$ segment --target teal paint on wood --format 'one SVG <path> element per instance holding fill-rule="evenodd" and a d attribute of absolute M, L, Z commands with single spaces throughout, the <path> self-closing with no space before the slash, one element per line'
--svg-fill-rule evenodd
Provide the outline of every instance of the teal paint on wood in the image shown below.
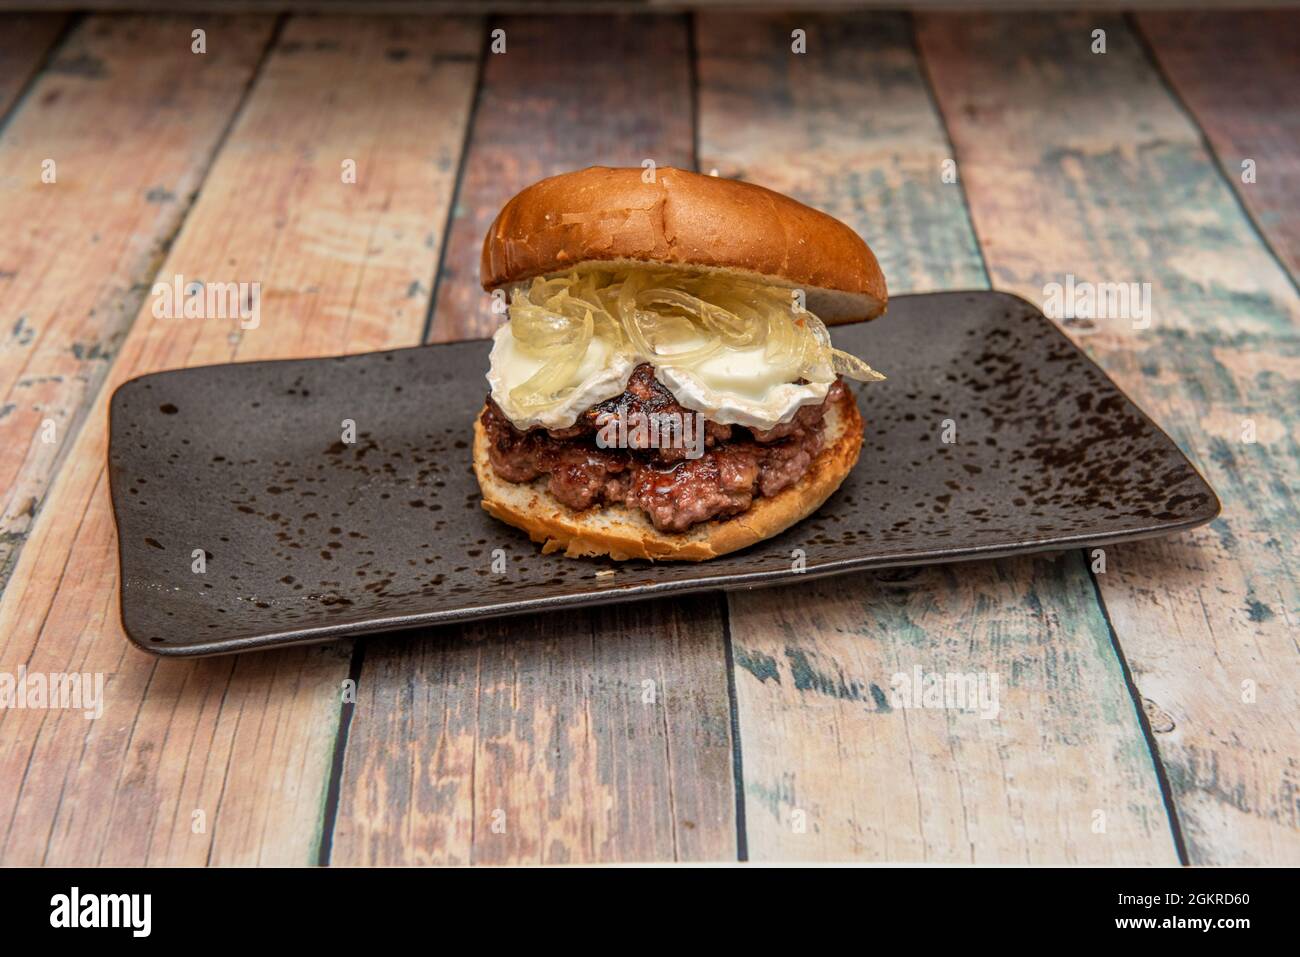
<path fill-rule="evenodd" d="M 1266 12 L 1186 11 L 1175 13 L 1145 12 L 1135 15 L 1139 28 L 1169 83 L 1204 132 L 1222 172 L 1293 279 L 1300 279 L 1300 124 L 1295 123 L 1294 108 L 1286 108 L 1300 86 L 1300 12 L 1293 9 Z"/>
<path fill-rule="evenodd" d="M 1294 795 L 1296 741 L 1300 739 L 1300 662 L 1294 638 L 1300 593 L 1293 484 L 1300 467 L 1293 416 L 1300 389 L 1300 303 L 1291 280 L 1263 245 L 1188 115 L 1176 103 L 1123 19 L 1112 16 L 922 17 L 920 37 L 958 152 L 976 223 L 996 282 L 1032 299 L 1067 274 L 1098 282 L 1150 282 L 1152 309 L 1149 329 L 1119 315 L 1061 324 L 1201 466 L 1224 503 L 1220 520 L 1184 536 L 1108 549 L 1107 571 L 1097 580 L 1152 725 L 1192 864 L 1294 863 L 1300 860 L 1300 819 Z M 1107 29 L 1108 53 L 1093 56 L 1078 38 L 1097 27 Z M 1259 614 L 1255 602 L 1282 612 L 1272 617 Z M 1257 123 L 1275 122 L 1271 110 L 1263 110 Z"/>
<path fill-rule="evenodd" d="M 829 15 L 804 12 L 787 16 L 747 16 L 743 23 L 727 13 L 701 14 L 697 19 L 698 72 L 700 87 L 700 170 L 761 184 L 833 213 L 865 237 L 879 260 L 892 293 L 987 287 L 979 249 L 967 224 L 960 182 L 943 182 L 944 163 L 952 154 L 914 58 L 909 20 L 901 14 Z M 791 53 L 790 33 L 797 28 L 807 31 L 809 53 Z"/>
<path fill-rule="evenodd" d="M 347 864 L 596 862 L 664 860 L 734 860 L 737 854 L 732 748 L 722 608 L 715 595 L 510 619 L 368 645 L 361 682 L 369 703 L 356 710 L 351 727 L 333 860 Z M 500 207 L 518 190 L 544 177 L 594 164 L 633 166 L 650 157 L 660 165 L 690 166 L 693 153 L 688 28 L 685 17 L 502 18 L 488 25 L 506 30 L 508 53 L 487 55 L 432 316 L 432 339 L 480 336 L 497 324 L 476 281 L 483 235 Z M 414 703 L 425 722 L 409 723 L 405 703 L 392 697 L 414 668 L 439 686 Z M 483 547 L 520 548 L 520 533 L 501 524 L 501 539 Z M 570 574 L 591 574 L 590 565 L 571 561 Z M 492 827 L 499 809 L 506 829 Z"/>
<path fill-rule="evenodd" d="M 1055 560 L 1037 559 L 890 571 L 730 596 L 750 857 L 1000 862 L 1173 862 L 1175 857 L 1152 762 L 1086 567 L 1078 554 Z M 945 164 L 954 157 L 914 51 L 908 18 L 900 15 L 800 15 L 734 18 L 721 14 L 698 17 L 701 167 L 774 187 L 840 217 L 869 239 L 894 293 L 988 286 L 980 251 L 966 211 L 959 171 Z M 1004 721 L 984 722 L 967 714 L 896 707 L 891 679 L 916 667 L 927 673 L 998 675 L 1006 696 Z M 792 54 L 789 37 L 795 27 L 807 30 L 809 53 Z M 1096 811 L 1109 815 L 1109 832 L 1092 831 Z M 870 431 L 870 389 L 862 397 Z"/>

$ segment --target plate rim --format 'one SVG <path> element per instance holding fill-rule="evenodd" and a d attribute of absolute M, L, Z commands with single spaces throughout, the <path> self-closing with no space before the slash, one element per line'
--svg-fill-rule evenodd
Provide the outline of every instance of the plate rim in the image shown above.
<path fill-rule="evenodd" d="M 1169 536 L 1206 525 L 1222 514 L 1222 503 L 1215 489 L 1187 453 L 1114 379 L 1034 303 L 1015 293 L 990 288 L 913 293 L 897 296 L 892 300 L 969 296 L 1001 299 L 1028 307 L 1057 338 L 1071 348 L 1127 402 L 1151 430 L 1156 431 L 1183 460 L 1209 497 L 1207 506 L 1193 517 L 1107 534 L 1079 532 L 1017 542 L 949 548 L 938 558 L 933 550 L 902 552 L 892 555 L 832 560 L 800 571 L 773 569 L 664 582 L 618 585 L 577 595 L 546 596 L 450 610 L 415 612 L 337 624 L 323 624 L 178 645 L 155 642 L 133 633 L 127 617 L 125 554 L 119 511 L 120 489 L 113 462 L 113 422 L 122 392 L 139 389 L 145 380 L 235 365 L 246 366 L 327 361 L 487 342 L 487 337 L 326 356 L 251 360 L 247 362 L 206 364 L 144 373 L 119 383 L 110 397 L 105 457 L 118 560 L 118 617 L 128 641 L 141 650 L 156 657 L 199 658 L 320 643 L 378 633 L 388 633 L 554 611 L 563 608 L 583 608 L 662 598 L 669 595 L 769 587 L 879 568 L 912 567 L 994 559 L 1033 554 L 1049 554 Z"/>

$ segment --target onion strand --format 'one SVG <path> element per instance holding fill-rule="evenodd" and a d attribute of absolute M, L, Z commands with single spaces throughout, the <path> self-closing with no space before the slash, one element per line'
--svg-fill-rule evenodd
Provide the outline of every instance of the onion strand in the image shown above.
<path fill-rule="evenodd" d="M 837 375 L 865 382 L 885 378 L 861 359 L 833 347 L 824 322 L 805 308 L 796 308 L 791 289 L 730 277 L 651 267 L 586 269 L 548 278 L 539 277 L 513 291 L 510 308 L 512 333 L 519 350 L 543 362 L 533 375 L 510 391 L 511 398 L 523 408 L 538 410 L 561 403 L 575 387 L 573 380 L 595 339 L 601 340 L 616 352 L 633 352 L 640 360 L 689 370 L 724 349 L 763 349 L 765 361 L 787 368 L 792 378 L 828 384 Z"/>

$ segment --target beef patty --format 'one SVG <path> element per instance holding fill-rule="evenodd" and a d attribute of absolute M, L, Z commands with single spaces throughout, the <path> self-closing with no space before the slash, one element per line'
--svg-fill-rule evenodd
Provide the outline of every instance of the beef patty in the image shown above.
<path fill-rule="evenodd" d="M 691 459 L 686 448 L 599 448 L 595 438 L 605 415 L 625 416 L 632 422 L 637 415 L 691 415 L 655 377 L 653 367 L 643 363 L 635 369 L 624 392 L 581 413 L 572 427 L 554 430 L 540 428 L 518 431 L 489 396 L 481 420 L 489 440 L 489 456 L 495 472 L 505 480 L 522 484 L 548 475 L 548 491 L 559 501 L 576 511 L 604 504 L 622 504 L 643 510 L 659 531 L 681 532 L 699 522 L 736 515 L 748 509 L 756 498 L 774 496 L 803 476 L 823 447 L 827 404 L 839 401 L 847 389 L 838 378 L 821 404 L 801 407 L 790 421 L 762 431 L 704 420 L 704 455 Z M 630 430 L 629 442 L 645 438 Z"/>

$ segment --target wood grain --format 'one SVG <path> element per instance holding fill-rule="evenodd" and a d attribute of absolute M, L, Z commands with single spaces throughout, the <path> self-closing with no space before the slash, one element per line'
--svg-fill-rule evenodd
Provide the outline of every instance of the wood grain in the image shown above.
<path fill-rule="evenodd" d="M 52 478 L 81 426 L 90 403 L 207 168 L 213 150 L 233 116 L 271 34 L 272 19 L 90 17 L 77 26 L 33 85 L 0 139 L 0 218 L 10 227 L 0 232 L 0 292 L 6 333 L 0 341 L 0 443 L 0 588 L 4 583 Z M 212 41 L 207 55 L 192 54 L 190 32 L 198 24 L 208 30 Z M 43 182 L 43 164 L 52 160 L 55 182 Z"/>
<path fill-rule="evenodd" d="M 1293 284 L 1258 239 L 1195 129 L 1171 97 L 1124 21 L 1114 16 L 921 17 L 919 37 L 956 148 L 975 223 L 996 285 L 1041 303 L 1046 282 L 1062 282 L 1067 273 L 1092 282 L 1151 282 L 1153 315 L 1149 329 L 1115 317 L 1064 322 L 1067 331 L 1168 431 L 1206 474 L 1223 499 L 1224 514 L 1210 526 L 1173 539 L 1111 548 L 1099 585 L 1158 742 L 1192 864 L 1297 863 L 1300 859 L 1300 823 L 1296 799 L 1300 666 L 1295 639 L 1298 603 L 1296 513 L 1290 489 L 1299 473 L 1294 412 L 1300 393 L 1299 305 Z M 1089 52 L 1093 29 L 1106 29 L 1107 53 Z"/>
<path fill-rule="evenodd" d="M 49 53 L 68 22 L 68 16 L 61 14 L 33 14 L 26 13 L 0 15 L 0 125 L 4 122 L 6 113 L 14 104 Z"/>
<path fill-rule="evenodd" d="M 594 165 L 639 166 L 648 158 L 660 166 L 693 164 L 687 33 L 681 17 L 581 17 L 523 17 L 492 20 L 491 29 L 505 31 L 506 53 L 487 55 L 469 151 L 447 239 L 446 255 L 440 271 L 430 341 L 447 341 L 491 335 L 499 321 L 490 311 L 491 301 L 479 285 L 479 261 L 483 239 L 498 210 L 520 189 L 546 176 Z"/>
<path fill-rule="evenodd" d="M 978 246 L 967 222 L 960 185 L 941 182 L 942 165 L 952 154 L 912 50 L 907 18 L 888 14 L 857 15 L 771 14 L 740 19 L 729 13 L 710 13 L 697 17 L 701 169 L 761 184 L 836 215 L 866 239 L 877 256 L 892 294 L 986 287 Z M 791 33 L 798 28 L 807 34 L 807 53 L 791 53 Z"/>
<path fill-rule="evenodd" d="M 7 864 L 278 864 L 315 862 L 350 648 L 345 644 L 210 661 L 153 660 L 127 645 L 118 623 L 116 555 L 104 471 L 106 402 L 114 386 L 140 373 L 201 363 L 376 349 L 418 342 L 429 289 L 439 250 L 438 224 L 445 220 L 473 90 L 481 25 L 473 20 L 304 19 L 288 21 L 158 276 L 262 283 L 262 317 L 257 329 L 241 330 L 237 320 L 154 319 L 149 302 L 142 306 L 26 546 L 0 608 L 0 670 L 104 672 L 105 715 L 95 722 L 69 711 L 6 710 L 0 714 L 0 860 Z M 343 183 L 340 166 L 349 158 L 357 163 L 356 184 Z M 195 832 L 195 813 L 202 811 L 205 827 Z"/>
<path fill-rule="evenodd" d="M 350 736 L 332 862 L 340 864 L 521 864 L 735 858 L 734 790 L 725 665 L 720 646 L 722 604 L 708 596 L 494 622 L 367 643 Z"/>
<path fill-rule="evenodd" d="M 1300 277 L 1300 121 L 1293 106 L 1300 80 L 1300 11 L 1141 13 L 1136 19 L 1160 66 L 1180 98 L 1190 108 L 1218 158 L 1226 176 L 1258 226 L 1294 277 Z M 1247 159 L 1255 162 L 1255 182 L 1244 182 L 1242 165 Z"/>
<path fill-rule="evenodd" d="M 527 618 L 366 643 L 358 703 L 350 725 L 332 862 L 355 864 L 727 859 L 736 858 L 735 799 L 722 615 L 716 597 Z M 483 297 L 476 280 L 479 243 L 498 207 L 522 185 L 567 169 L 598 163 L 629 165 L 649 156 L 661 164 L 691 165 L 691 118 L 686 23 L 680 18 L 548 18 L 493 22 L 508 36 L 508 54 L 488 59 L 434 318 L 434 338 L 476 331 L 469 313 Z"/>
<path fill-rule="evenodd" d="M 749 854 L 752 858 L 1007 863 L 1172 863 L 1176 856 L 1151 759 L 1086 568 L 1077 554 L 1053 559 L 1026 559 L 878 573 L 730 596 Z M 913 49 L 908 19 L 897 15 L 800 15 L 772 17 L 699 17 L 701 166 L 779 188 L 834 213 L 863 234 L 880 257 L 892 293 L 987 286 L 959 184 L 943 182 L 942 165 L 952 154 Z M 1000 684 L 997 719 L 957 710 L 909 709 L 891 704 L 893 676 L 960 673 Z M 791 30 L 806 30 L 807 54 L 791 53 Z M 862 394 L 870 431 L 870 388 Z"/>

